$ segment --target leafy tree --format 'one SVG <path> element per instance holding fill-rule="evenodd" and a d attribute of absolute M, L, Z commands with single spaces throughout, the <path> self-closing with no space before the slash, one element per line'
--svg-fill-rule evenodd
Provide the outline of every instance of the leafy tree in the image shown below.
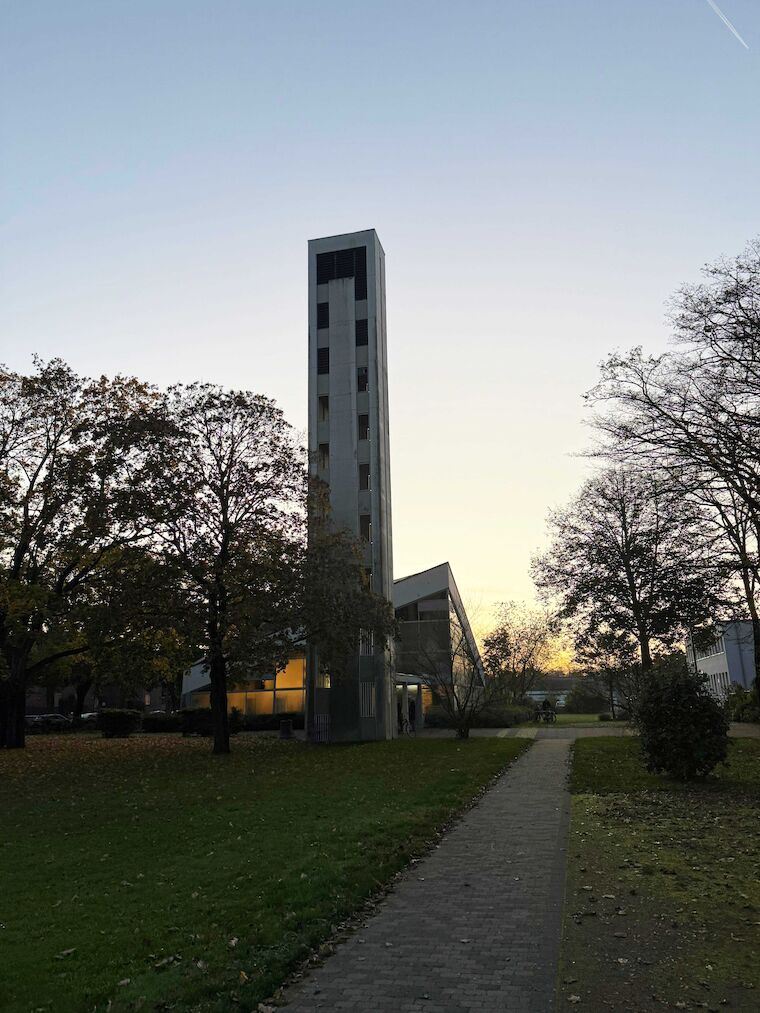
<path fill-rule="evenodd" d="M 625 469 L 610 469 L 589 480 L 568 507 L 550 514 L 551 544 L 547 552 L 533 559 L 533 577 L 541 593 L 557 603 L 559 618 L 572 623 L 577 640 L 589 640 L 600 628 L 630 637 L 637 643 L 643 672 L 652 668 L 653 644 L 668 648 L 683 638 L 685 630 L 707 620 L 716 605 L 719 579 L 704 532 L 704 518 L 697 508 L 647 476 Z"/>
<path fill-rule="evenodd" d="M 89 649 L 87 628 L 103 605 L 103 590 L 116 578 L 123 547 L 138 544 L 143 537 L 143 492 L 149 467 L 148 440 L 155 402 L 153 390 L 133 378 L 89 380 L 78 376 L 61 360 L 35 361 L 35 372 L 26 376 L 0 368 L 0 657 L 0 747 L 23 747 L 26 687 L 34 680 L 43 680 L 46 670 L 61 659 L 85 655 Z"/>
<path fill-rule="evenodd" d="M 575 659 L 606 699 L 612 719 L 616 718 L 617 698 L 622 697 L 629 712 L 632 699 L 637 695 L 639 680 L 636 676 L 636 651 L 635 640 L 627 633 L 606 629 L 588 629 L 580 631 L 575 641 Z"/>
<path fill-rule="evenodd" d="M 334 675 L 343 670 L 348 657 L 355 654 L 361 636 L 370 636 L 376 645 L 383 644 L 395 634 L 397 626 L 393 606 L 387 599 L 371 590 L 367 581 L 361 545 L 348 531 L 334 529 L 326 519 L 317 523 L 312 512 L 309 540 L 300 560 L 301 581 L 298 614 L 298 627 L 304 639 L 317 650 L 321 667 Z"/>
<path fill-rule="evenodd" d="M 226 390 L 208 383 L 171 387 L 164 404 L 165 427 L 156 452 L 162 467 L 155 472 L 150 488 L 152 533 L 166 563 L 180 573 L 186 605 L 201 628 L 210 674 L 215 753 L 229 753 L 229 726 L 227 704 L 228 675 L 282 667 L 292 648 L 292 623 L 297 611 L 305 478 L 303 455 L 280 409 L 270 399 L 244 391 Z"/>
<path fill-rule="evenodd" d="M 556 631 L 553 618 L 544 610 L 511 601 L 501 604 L 494 629 L 484 640 L 484 661 L 489 677 L 498 681 L 506 698 L 514 702 L 522 702 L 535 684 L 546 664 Z"/>
<path fill-rule="evenodd" d="M 585 675 L 580 683 L 576 683 L 571 689 L 565 700 L 564 707 L 567 712 L 583 714 L 596 714 L 602 712 L 609 702 L 607 698 L 593 679 Z"/>
<path fill-rule="evenodd" d="M 73 687 L 73 714 L 80 717 L 86 695 L 93 688 L 97 693 L 106 686 L 119 688 L 125 698 L 136 698 L 146 689 L 162 686 L 174 709 L 178 708 L 183 674 L 199 655 L 199 631 L 193 628 L 193 617 L 185 606 L 176 571 L 164 565 L 142 547 L 129 546 L 121 548 L 106 572 L 93 582 L 90 607 L 73 640 L 55 646 L 60 649 L 86 644 L 85 653 L 64 654 L 46 668 L 42 683 L 58 689 Z"/>

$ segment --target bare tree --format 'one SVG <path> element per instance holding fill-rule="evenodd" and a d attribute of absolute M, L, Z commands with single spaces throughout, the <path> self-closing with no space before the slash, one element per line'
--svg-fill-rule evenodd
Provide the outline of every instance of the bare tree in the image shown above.
<path fill-rule="evenodd" d="M 415 653 L 416 658 L 409 666 L 431 691 L 433 699 L 443 710 L 453 725 L 459 738 L 468 738 L 470 730 L 482 713 L 500 697 L 500 687 L 496 681 L 486 678 L 476 645 L 469 626 L 452 614 L 447 621 L 424 623 L 427 630 Z"/>
<path fill-rule="evenodd" d="M 624 469 L 611 469 L 588 481 L 570 505 L 549 515 L 552 542 L 547 552 L 533 559 L 533 577 L 542 594 L 557 604 L 558 619 L 571 623 L 576 641 L 592 638 L 600 628 L 627 635 L 637 643 L 643 672 L 652 668 L 654 646 L 667 649 L 683 637 L 685 630 L 708 620 L 715 607 L 719 576 L 705 534 L 704 517 L 696 507 L 646 475 Z"/>
<path fill-rule="evenodd" d="M 760 241 L 755 241 L 738 257 L 707 266 L 703 284 L 683 287 L 674 299 L 671 316 L 675 340 L 674 348 L 664 356 L 648 357 L 638 348 L 625 355 L 612 355 L 604 365 L 600 381 L 587 397 L 595 409 L 594 424 L 603 438 L 598 452 L 612 460 L 650 471 L 708 510 L 718 536 L 713 549 L 733 575 L 744 600 L 743 612 L 752 622 L 756 674 L 760 674 L 760 610 L 758 600 L 760 533 Z M 734 608 L 729 598 L 722 611 Z"/>
<path fill-rule="evenodd" d="M 545 609 L 529 607 L 521 603 L 510 601 L 501 604 L 498 611 L 496 625 L 484 640 L 484 659 L 488 676 L 500 683 L 505 698 L 514 702 L 523 702 L 544 670 L 552 648 L 556 625 L 552 617 Z"/>

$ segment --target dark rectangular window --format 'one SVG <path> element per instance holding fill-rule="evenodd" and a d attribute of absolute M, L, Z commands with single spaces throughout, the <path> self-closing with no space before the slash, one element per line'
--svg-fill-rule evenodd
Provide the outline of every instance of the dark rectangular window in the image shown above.
<path fill-rule="evenodd" d="M 316 259 L 317 279 L 317 284 L 326 284 L 330 281 L 340 278 L 355 278 L 355 299 L 362 300 L 367 298 L 367 266 L 366 247 L 358 247 L 327 253 L 318 254 Z"/>
<path fill-rule="evenodd" d="M 317 327 L 321 329 L 329 327 L 329 302 L 317 303 Z"/>
<path fill-rule="evenodd" d="M 373 575 L 371 567 L 365 567 L 364 572 L 366 583 L 371 590 L 373 582 Z"/>
<path fill-rule="evenodd" d="M 334 253 L 323 253 L 317 255 L 316 261 L 317 275 L 317 284 L 326 284 L 335 277 L 334 268 L 334 263 L 335 257 Z"/>
<path fill-rule="evenodd" d="M 358 414 L 358 440 L 369 440 L 369 418 L 368 414 Z"/>
<path fill-rule="evenodd" d="M 321 470 L 327 469 L 329 465 L 329 443 L 321 443 L 318 447 L 318 465 Z"/>
<path fill-rule="evenodd" d="M 354 250 L 355 258 L 354 276 L 355 280 L 355 300 L 363 300 L 367 298 L 367 268 L 366 247 L 360 247 Z"/>
<path fill-rule="evenodd" d="M 369 464 L 359 464 L 359 486 L 360 490 L 370 490 L 370 473 Z"/>
<path fill-rule="evenodd" d="M 368 345 L 368 320 L 366 319 L 356 321 L 356 346 L 364 346 Z"/>
<path fill-rule="evenodd" d="M 318 397 L 318 420 L 322 422 L 329 420 L 329 398 L 326 394 Z"/>
<path fill-rule="evenodd" d="M 317 348 L 317 370 L 318 374 L 325 374 L 329 373 L 329 348 Z"/>
<path fill-rule="evenodd" d="M 363 514 L 359 516 L 360 526 L 360 535 L 363 540 L 370 542 L 371 540 L 371 518 L 369 514 Z"/>
<path fill-rule="evenodd" d="M 362 366 L 357 368 L 357 388 L 360 393 L 368 390 L 368 367 Z"/>
<path fill-rule="evenodd" d="M 335 256 L 335 277 L 336 279 L 353 277 L 355 273 L 355 252 L 353 248 L 344 250 L 336 251 Z"/>

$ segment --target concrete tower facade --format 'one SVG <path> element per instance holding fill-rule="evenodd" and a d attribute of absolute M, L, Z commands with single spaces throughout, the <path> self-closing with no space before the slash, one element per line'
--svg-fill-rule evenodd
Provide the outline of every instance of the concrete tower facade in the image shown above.
<path fill-rule="evenodd" d="M 332 522 L 362 540 L 365 564 L 373 589 L 392 602 L 393 586 L 388 411 L 384 251 L 374 229 L 309 241 L 309 436 L 310 472 L 328 483 Z M 321 671 L 316 651 L 310 648 L 307 655 L 307 729 L 311 738 L 318 741 L 356 741 L 390 738 L 396 731 L 396 708 L 391 650 L 363 638 L 345 673 L 339 677 Z"/>

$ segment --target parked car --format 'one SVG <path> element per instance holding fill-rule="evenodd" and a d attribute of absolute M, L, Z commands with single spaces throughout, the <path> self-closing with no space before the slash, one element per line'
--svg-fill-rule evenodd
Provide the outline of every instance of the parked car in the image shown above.
<path fill-rule="evenodd" d="M 98 712 L 86 712 L 81 715 L 78 722 L 80 726 L 93 727 L 97 726 Z"/>
<path fill-rule="evenodd" d="M 70 731 L 73 726 L 71 719 L 63 715 L 56 713 L 51 713 L 38 716 L 37 722 L 42 731 Z"/>

